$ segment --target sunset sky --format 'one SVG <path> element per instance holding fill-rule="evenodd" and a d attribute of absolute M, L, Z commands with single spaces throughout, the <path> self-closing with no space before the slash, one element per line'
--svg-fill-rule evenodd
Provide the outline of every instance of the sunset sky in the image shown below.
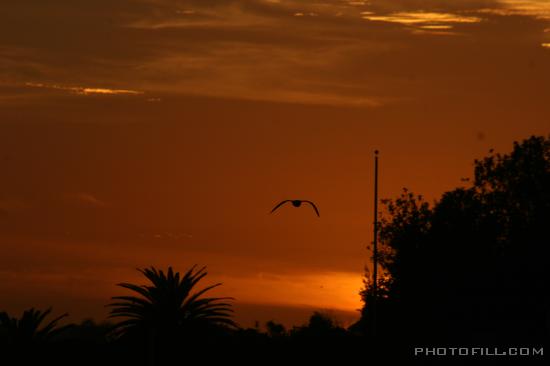
<path fill-rule="evenodd" d="M 380 196 L 395 197 L 404 186 L 432 201 L 443 192 L 465 184 L 460 178 L 471 177 L 474 159 L 487 155 L 489 149 L 510 152 L 513 140 L 550 132 L 550 0 L 377 0 L 365 1 L 207 0 L 5 0 L 0 11 L 0 309 L 19 312 L 25 308 L 54 306 L 54 313 L 70 312 L 73 322 L 88 317 L 104 319 L 110 296 L 122 293 L 114 284 L 121 282 L 144 283 L 136 269 L 151 265 L 185 270 L 195 263 L 209 267 L 203 285 L 223 281 L 216 294 L 236 297 L 237 318 L 245 327 L 270 318 L 290 324 L 304 322 L 312 309 L 332 309 L 342 322 L 350 322 L 361 304 L 358 296 L 372 238 L 373 150 L 381 150 Z M 311 199 L 320 207 L 320 218 L 308 207 L 285 206 L 270 216 L 272 206 L 287 198 Z"/>

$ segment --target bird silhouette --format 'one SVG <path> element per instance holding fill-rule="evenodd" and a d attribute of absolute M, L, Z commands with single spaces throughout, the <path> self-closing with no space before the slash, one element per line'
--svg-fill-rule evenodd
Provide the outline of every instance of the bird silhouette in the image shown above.
<path fill-rule="evenodd" d="M 270 213 L 272 213 L 287 202 L 291 202 L 294 207 L 300 207 L 303 203 L 307 203 L 311 205 L 318 217 L 320 217 L 319 211 L 315 204 L 312 202 L 308 200 L 284 200 L 278 204 L 274 207 Z"/>

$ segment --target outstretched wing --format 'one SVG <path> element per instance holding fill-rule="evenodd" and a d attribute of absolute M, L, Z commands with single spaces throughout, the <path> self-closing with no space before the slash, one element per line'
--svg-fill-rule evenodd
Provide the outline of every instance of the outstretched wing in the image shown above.
<path fill-rule="evenodd" d="M 313 202 L 306 200 L 301 201 L 307 203 L 311 205 L 315 211 L 318 217 L 320 217 L 319 211 L 315 204 Z"/>
<path fill-rule="evenodd" d="M 278 204 L 272 209 L 270 213 L 272 213 L 281 206 L 287 202 L 291 202 L 291 200 L 284 200 Z"/>

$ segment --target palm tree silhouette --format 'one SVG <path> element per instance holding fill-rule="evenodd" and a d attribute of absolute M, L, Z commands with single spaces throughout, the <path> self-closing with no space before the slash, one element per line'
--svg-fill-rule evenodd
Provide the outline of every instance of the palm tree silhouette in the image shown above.
<path fill-rule="evenodd" d="M 138 285 L 127 283 L 121 283 L 117 285 L 133 291 L 141 296 L 121 296 L 111 297 L 116 301 L 106 306 L 112 307 L 109 318 L 125 318 L 113 326 L 112 333 L 115 337 L 125 336 L 147 342 L 144 350 L 147 354 L 149 365 L 162 364 L 163 357 L 169 359 L 171 354 L 180 351 L 181 345 L 188 345 L 200 339 L 224 330 L 238 328 L 231 317 L 233 311 L 228 301 L 232 297 L 201 297 L 206 292 L 222 284 L 218 283 L 199 290 L 192 295 L 191 292 L 199 281 L 207 275 L 206 267 L 196 270 L 194 266 L 182 276 L 169 267 L 166 275 L 162 270 L 158 270 L 153 267 L 145 269 L 138 269 L 153 285 Z"/>
<path fill-rule="evenodd" d="M 4 332 L 7 337 L 8 343 L 18 346 L 24 346 L 46 342 L 51 340 L 60 333 L 73 325 L 58 326 L 59 321 L 68 315 L 66 313 L 52 320 L 40 329 L 40 327 L 44 320 L 51 312 L 51 308 L 44 311 L 36 310 L 32 308 L 24 311 L 20 319 L 10 317 L 7 312 L 0 312 L 0 328 L 4 328 Z"/>
<path fill-rule="evenodd" d="M 191 295 L 191 291 L 200 280 L 207 275 L 205 266 L 195 272 L 195 265 L 182 276 L 169 267 L 166 274 L 152 267 L 147 269 L 138 269 L 153 285 L 138 285 L 127 283 L 121 283 L 117 285 L 133 291 L 142 296 L 116 296 L 111 299 L 116 301 L 106 306 L 112 307 L 109 318 L 126 318 L 114 326 L 113 332 L 118 335 L 138 330 L 159 335 L 163 333 L 174 335 L 191 335 L 195 332 L 220 327 L 237 327 L 231 318 L 232 313 L 231 304 L 224 300 L 232 300 L 232 297 L 201 297 L 204 293 L 222 284 L 218 283 L 202 289 Z"/>

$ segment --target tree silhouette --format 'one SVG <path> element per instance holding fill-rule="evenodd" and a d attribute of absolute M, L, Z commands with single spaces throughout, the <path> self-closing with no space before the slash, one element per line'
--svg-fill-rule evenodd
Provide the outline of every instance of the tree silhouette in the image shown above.
<path fill-rule="evenodd" d="M 300 327 L 294 327 L 291 332 L 291 335 L 296 338 L 308 338 L 312 337 L 317 338 L 323 337 L 331 339 L 331 338 L 338 337 L 345 335 L 345 330 L 336 324 L 336 323 L 329 315 L 316 311 L 310 316 L 308 324 Z"/>
<path fill-rule="evenodd" d="M 0 312 L 0 328 L 2 328 L 7 343 L 14 346 L 20 346 L 22 347 L 36 345 L 51 341 L 58 335 L 73 325 L 58 326 L 58 322 L 69 314 L 64 314 L 50 321 L 46 324 L 42 326 L 45 319 L 51 312 L 52 308 L 42 311 L 31 308 L 23 312 L 21 318 L 10 317 L 7 312 Z"/>
<path fill-rule="evenodd" d="M 283 324 L 277 323 L 275 321 L 271 320 L 267 322 L 266 323 L 267 333 L 271 338 L 281 337 L 285 336 L 287 333 L 286 329 Z"/>
<path fill-rule="evenodd" d="M 548 335 L 547 310 L 548 287 L 545 280 L 548 276 L 550 237 L 548 233 L 550 218 L 550 138 L 532 137 L 520 143 L 516 142 L 511 154 L 492 154 L 475 162 L 474 179 L 471 186 L 447 192 L 431 206 L 420 197 L 405 190 L 398 199 L 385 201 L 386 212 L 381 224 L 379 237 L 384 249 L 380 257 L 380 264 L 389 277 L 386 295 L 379 312 L 380 330 L 388 334 L 419 335 L 429 338 L 471 340 L 482 339 L 491 343 L 510 342 L 515 339 L 539 339 Z M 363 292 L 363 325 L 368 326 L 370 282 Z"/>
<path fill-rule="evenodd" d="M 178 342 L 189 342 L 206 337 L 227 328 L 235 328 L 236 324 L 231 318 L 232 313 L 231 304 L 225 301 L 233 299 L 229 297 L 201 297 L 208 291 L 222 284 L 218 283 L 204 288 L 192 294 L 192 292 L 199 281 L 207 275 L 205 267 L 195 271 L 195 265 L 182 276 L 169 267 L 166 275 L 162 270 L 158 270 L 153 267 L 146 269 L 138 269 L 153 285 L 138 285 L 127 283 L 121 283 L 117 285 L 133 291 L 141 296 L 118 296 L 111 298 L 116 301 L 108 305 L 111 309 L 109 318 L 124 318 L 114 325 L 113 333 L 120 336 L 127 335 L 145 339 L 148 345 L 149 357 L 155 359 L 155 353 L 164 353 L 177 347 Z"/>

